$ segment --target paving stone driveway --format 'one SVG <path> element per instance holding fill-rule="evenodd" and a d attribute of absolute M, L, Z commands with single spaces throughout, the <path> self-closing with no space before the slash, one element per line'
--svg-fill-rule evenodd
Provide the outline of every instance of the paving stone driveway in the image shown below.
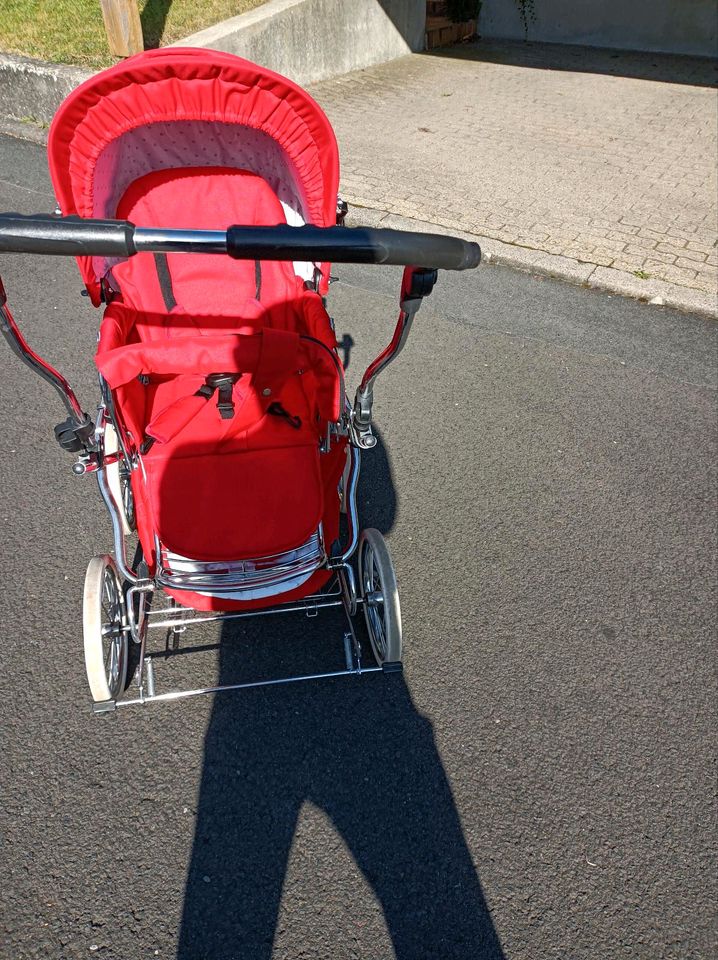
<path fill-rule="evenodd" d="M 315 85 L 311 90 L 326 110 L 337 133 L 341 149 L 343 195 L 353 203 L 605 267 L 713 293 L 718 283 L 718 186 L 716 176 L 718 124 L 717 65 L 704 60 L 527 44 L 478 42 L 431 55 L 415 55 Z"/>

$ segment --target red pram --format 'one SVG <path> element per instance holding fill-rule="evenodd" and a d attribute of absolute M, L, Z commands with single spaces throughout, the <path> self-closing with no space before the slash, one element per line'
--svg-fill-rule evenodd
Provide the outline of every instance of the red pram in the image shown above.
<path fill-rule="evenodd" d="M 113 522 L 116 554 L 91 560 L 84 588 L 85 664 L 96 709 L 181 695 L 155 693 L 148 629 L 169 629 L 174 641 L 199 610 L 243 615 L 255 608 L 306 609 L 344 605 L 349 619 L 346 672 L 401 669 L 401 625 L 395 577 L 386 546 L 378 531 L 358 532 L 355 497 L 360 450 L 375 445 L 370 423 L 374 378 L 402 347 L 421 297 L 432 290 L 437 266 L 468 267 L 478 264 L 478 246 L 450 238 L 342 228 L 346 205 L 339 201 L 337 144 L 327 118 L 313 100 L 293 83 L 244 60 L 216 51 L 183 49 L 146 52 L 92 78 L 71 94 L 55 116 L 48 143 L 51 174 L 62 215 L 84 220 L 0 216 L 0 249 L 81 254 L 77 261 L 93 304 L 105 304 L 96 357 L 103 397 L 96 424 L 91 423 L 60 376 L 30 352 L 1 300 L 10 345 L 64 395 L 71 416 L 55 430 L 61 445 L 79 454 L 75 472 L 95 471 Z M 406 263 L 400 316 L 393 342 L 366 371 L 353 407 L 347 402 L 333 324 L 325 309 L 330 260 Z M 361 605 L 378 667 L 363 668 L 353 618 Z M 126 687 L 129 639 L 139 644 L 138 697 L 121 699 Z M 136 528 L 140 560 L 127 561 L 126 540 Z M 149 604 L 160 589 L 170 598 L 170 608 Z M 359 587 L 350 563 L 358 545 Z M 347 532 L 340 537 L 341 511 L 347 512 Z"/>

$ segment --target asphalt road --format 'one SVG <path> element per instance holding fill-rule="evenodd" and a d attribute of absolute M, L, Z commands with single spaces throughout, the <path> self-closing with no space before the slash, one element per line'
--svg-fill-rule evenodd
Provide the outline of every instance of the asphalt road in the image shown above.
<path fill-rule="evenodd" d="M 364 522 L 387 532 L 399 572 L 406 640 L 405 680 L 372 677 L 259 690 L 95 717 L 90 712 L 82 655 L 80 599 L 86 562 L 112 545 L 109 524 L 91 478 L 76 480 L 51 434 L 63 415 L 53 393 L 6 352 L 2 358 L 0 487 L 2 787 L 1 956 L 11 958 L 335 958 L 422 960 L 497 958 L 715 958 L 715 899 L 716 354 L 718 327 L 702 319 L 487 265 L 469 276 L 445 276 L 421 312 L 407 350 L 376 388 L 382 447 L 366 457 L 361 502 Z M 3 257 L 0 265 L 11 303 L 31 343 L 61 367 L 90 406 L 96 399 L 91 361 L 98 315 L 81 297 L 75 264 L 57 259 Z M 341 659 L 341 621 L 331 616 L 199 633 L 213 648 L 158 666 L 163 688 L 337 664 Z M 340 332 L 352 335 L 349 381 L 389 332 L 396 313 L 396 271 L 345 267 L 330 301 Z M 41 147 L 0 137 L 0 210 L 52 210 Z"/>

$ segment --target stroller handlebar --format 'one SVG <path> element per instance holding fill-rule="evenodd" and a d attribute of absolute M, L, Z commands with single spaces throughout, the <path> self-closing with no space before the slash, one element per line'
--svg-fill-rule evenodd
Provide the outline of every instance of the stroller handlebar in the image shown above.
<path fill-rule="evenodd" d="M 411 266 L 436 269 L 462 270 L 478 266 L 481 254 L 479 245 L 448 236 L 383 229 L 338 226 L 325 228 L 310 226 L 295 227 L 282 225 L 274 227 L 253 227 L 233 226 L 227 230 L 227 250 L 231 257 L 245 259 L 308 260 L 320 262 L 363 263 Z"/>
<path fill-rule="evenodd" d="M 136 227 L 128 221 L 0 213 L 0 252 L 80 256 L 128 257 L 142 251 L 228 254 L 235 259 L 387 264 L 454 270 L 470 269 L 479 265 L 481 254 L 479 245 L 450 236 L 358 227 L 272 226 L 231 226 L 227 231 L 189 230 Z"/>
<path fill-rule="evenodd" d="M 0 252 L 6 252 L 82 256 L 109 256 L 128 257 L 136 252 L 133 240 L 135 226 L 126 221 L 116 220 L 85 219 L 77 217 L 60 217 L 48 214 L 40 214 L 25 216 L 13 213 L 0 214 Z"/>

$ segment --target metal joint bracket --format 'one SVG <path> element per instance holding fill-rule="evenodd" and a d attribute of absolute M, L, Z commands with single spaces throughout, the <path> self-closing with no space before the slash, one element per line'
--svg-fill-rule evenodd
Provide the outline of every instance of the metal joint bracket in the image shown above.
<path fill-rule="evenodd" d="M 402 299 L 400 306 L 401 310 L 391 342 L 367 369 L 357 390 L 350 420 L 350 432 L 353 443 L 361 449 L 372 449 L 377 442 L 372 430 L 373 390 L 376 377 L 396 358 L 403 348 L 408 337 L 414 317 L 422 303 L 421 295 Z"/>
<path fill-rule="evenodd" d="M 92 709 L 94 714 L 101 714 L 114 712 L 117 707 L 116 700 L 109 700 L 105 701 L 93 702 Z"/>

